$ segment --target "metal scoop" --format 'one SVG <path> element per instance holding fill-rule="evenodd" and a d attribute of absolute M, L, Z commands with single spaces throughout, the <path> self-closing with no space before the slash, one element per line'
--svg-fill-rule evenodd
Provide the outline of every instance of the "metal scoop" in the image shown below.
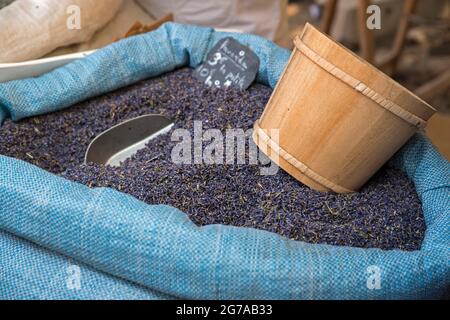
<path fill-rule="evenodd" d="M 104 165 L 119 166 L 125 160 L 131 157 L 139 150 L 144 148 L 149 141 L 161 135 L 170 131 L 174 124 L 171 120 L 161 115 L 150 114 L 142 116 L 125 121 L 105 131 L 99 135 L 90 143 L 85 156 L 85 163 L 92 162 Z"/>

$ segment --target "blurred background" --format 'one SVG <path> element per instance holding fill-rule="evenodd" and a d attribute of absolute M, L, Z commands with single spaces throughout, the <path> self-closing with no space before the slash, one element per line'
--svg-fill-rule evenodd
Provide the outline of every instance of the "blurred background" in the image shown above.
<path fill-rule="evenodd" d="M 2 63 L 21 63 L 45 57 L 57 57 L 76 52 L 85 52 L 102 47 L 126 37 L 153 30 L 166 21 L 172 21 L 213 27 L 220 30 L 254 33 L 265 37 L 286 48 L 292 48 L 292 39 L 301 32 L 305 23 L 310 22 L 376 66 L 428 102 L 439 111 L 429 122 L 427 133 L 434 143 L 446 157 L 450 158 L 450 0 L 237 0 L 220 1 L 186 0 L 12 0 L 0 0 L 0 82 L 2 77 Z M 366 11 L 370 5 L 376 5 L 380 22 L 379 29 L 370 30 L 366 24 L 372 13 Z M 69 10 L 75 6 L 81 15 L 81 26 L 72 29 L 68 30 L 67 19 L 76 18 L 77 10 Z"/>

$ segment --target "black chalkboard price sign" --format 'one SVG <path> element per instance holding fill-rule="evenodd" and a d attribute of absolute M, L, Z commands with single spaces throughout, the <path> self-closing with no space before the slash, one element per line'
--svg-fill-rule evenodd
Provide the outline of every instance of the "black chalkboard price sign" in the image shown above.
<path fill-rule="evenodd" d="M 245 91 L 254 81 L 258 72 L 260 62 L 258 56 L 247 46 L 243 45 L 231 37 L 227 37 L 219 41 L 211 50 L 208 54 L 205 61 L 195 70 L 194 75 L 197 79 L 203 82 L 206 86 L 211 87 L 224 88 L 233 86 Z"/>

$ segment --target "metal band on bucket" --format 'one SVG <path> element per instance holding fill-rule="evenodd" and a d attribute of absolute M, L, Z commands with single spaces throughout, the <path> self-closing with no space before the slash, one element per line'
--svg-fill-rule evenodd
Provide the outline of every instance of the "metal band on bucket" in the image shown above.
<path fill-rule="evenodd" d="M 375 91 L 359 80 L 350 75 L 341 69 L 337 67 L 322 57 L 311 49 L 297 37 L 294 41 L 297 49 L 304 55 L 323 69 L 353 88 L 367 97 L 379 105 L 417 128 L 422 128 L 426 126 L 426 121 L 403 108 Z"/>
<path fill-rule="evenodd" d="M 356 192 L 343 187 L 338 185 L 320 175 L 311 169 L 306 165 L 297 159 L 281 147 L 267 135 L 265 131 L 259 125 L 259 120 L 255 122 L 254 129 L 257 135 L 261 140 L 261 142 L 267 145 L 276 153 L 282 158 L 301 172 L 311 179 L 324 186 L 338 193 L 349 193 Z"/>

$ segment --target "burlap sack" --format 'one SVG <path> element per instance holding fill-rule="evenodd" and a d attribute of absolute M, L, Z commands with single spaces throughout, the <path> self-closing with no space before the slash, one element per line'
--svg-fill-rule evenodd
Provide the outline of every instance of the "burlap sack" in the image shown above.
<path fill-rule="evenodd" d="M 123 193 L 106 188 L 92 188 L 63 179 L 22 161 L 0 156 L 0 299 L 103 299 L 126 298 L 164 299 L 168 296 L 185 299 L 410 299 L 439 298 L 450 285 L 449 251 L 450 243 L 449 213 L 450 209 L 450 163 L 440 156 L 424 135 L 417 135 L 391 159 L 390 165 L 404 171 L 413 182 L 421 201 L 427 227 L 425 238 L 419 251 L 368 249 L 299 242 L 262 230 L 219 225 L 197 226 L 186 215 L 173 207 L 162 205 L 149 205 Z M 257 81 L 274 88 L 290 56 L 289 51 L 281 49 L 269 41 L 253 35 L 216 32 L 208 28 L 167 23 L 158 30 L 114 43 L 89 56 L 39 77 L 0 84 L 0 123 L 3 113 L 14 120 L 63 109 L 75 103 L 187 65 L 194 67 L 203 62 L 207 53 L 221 39 L 231 36 L 243 44 L 250 46 L 261 60 Z M 79 265 L 82 277 L 82 290 L 66 290 L 67 267 L 71 265 Z M 375 289 L 369 287 L 373 267 L 379 268 L 381 285 Z"/>
<path fill-rule="evenodd" d="M 17 0 L 0 11 L 0 63 L 19 62 L 39 58 L 59 47 L 87 41 L 92 37 L 95 32 L 101 28 L 113 18 L 122 4 L 122 0 Z M 78 6 L 80 14 L 80 29 L 76 29 L 76 10 Z"/>

